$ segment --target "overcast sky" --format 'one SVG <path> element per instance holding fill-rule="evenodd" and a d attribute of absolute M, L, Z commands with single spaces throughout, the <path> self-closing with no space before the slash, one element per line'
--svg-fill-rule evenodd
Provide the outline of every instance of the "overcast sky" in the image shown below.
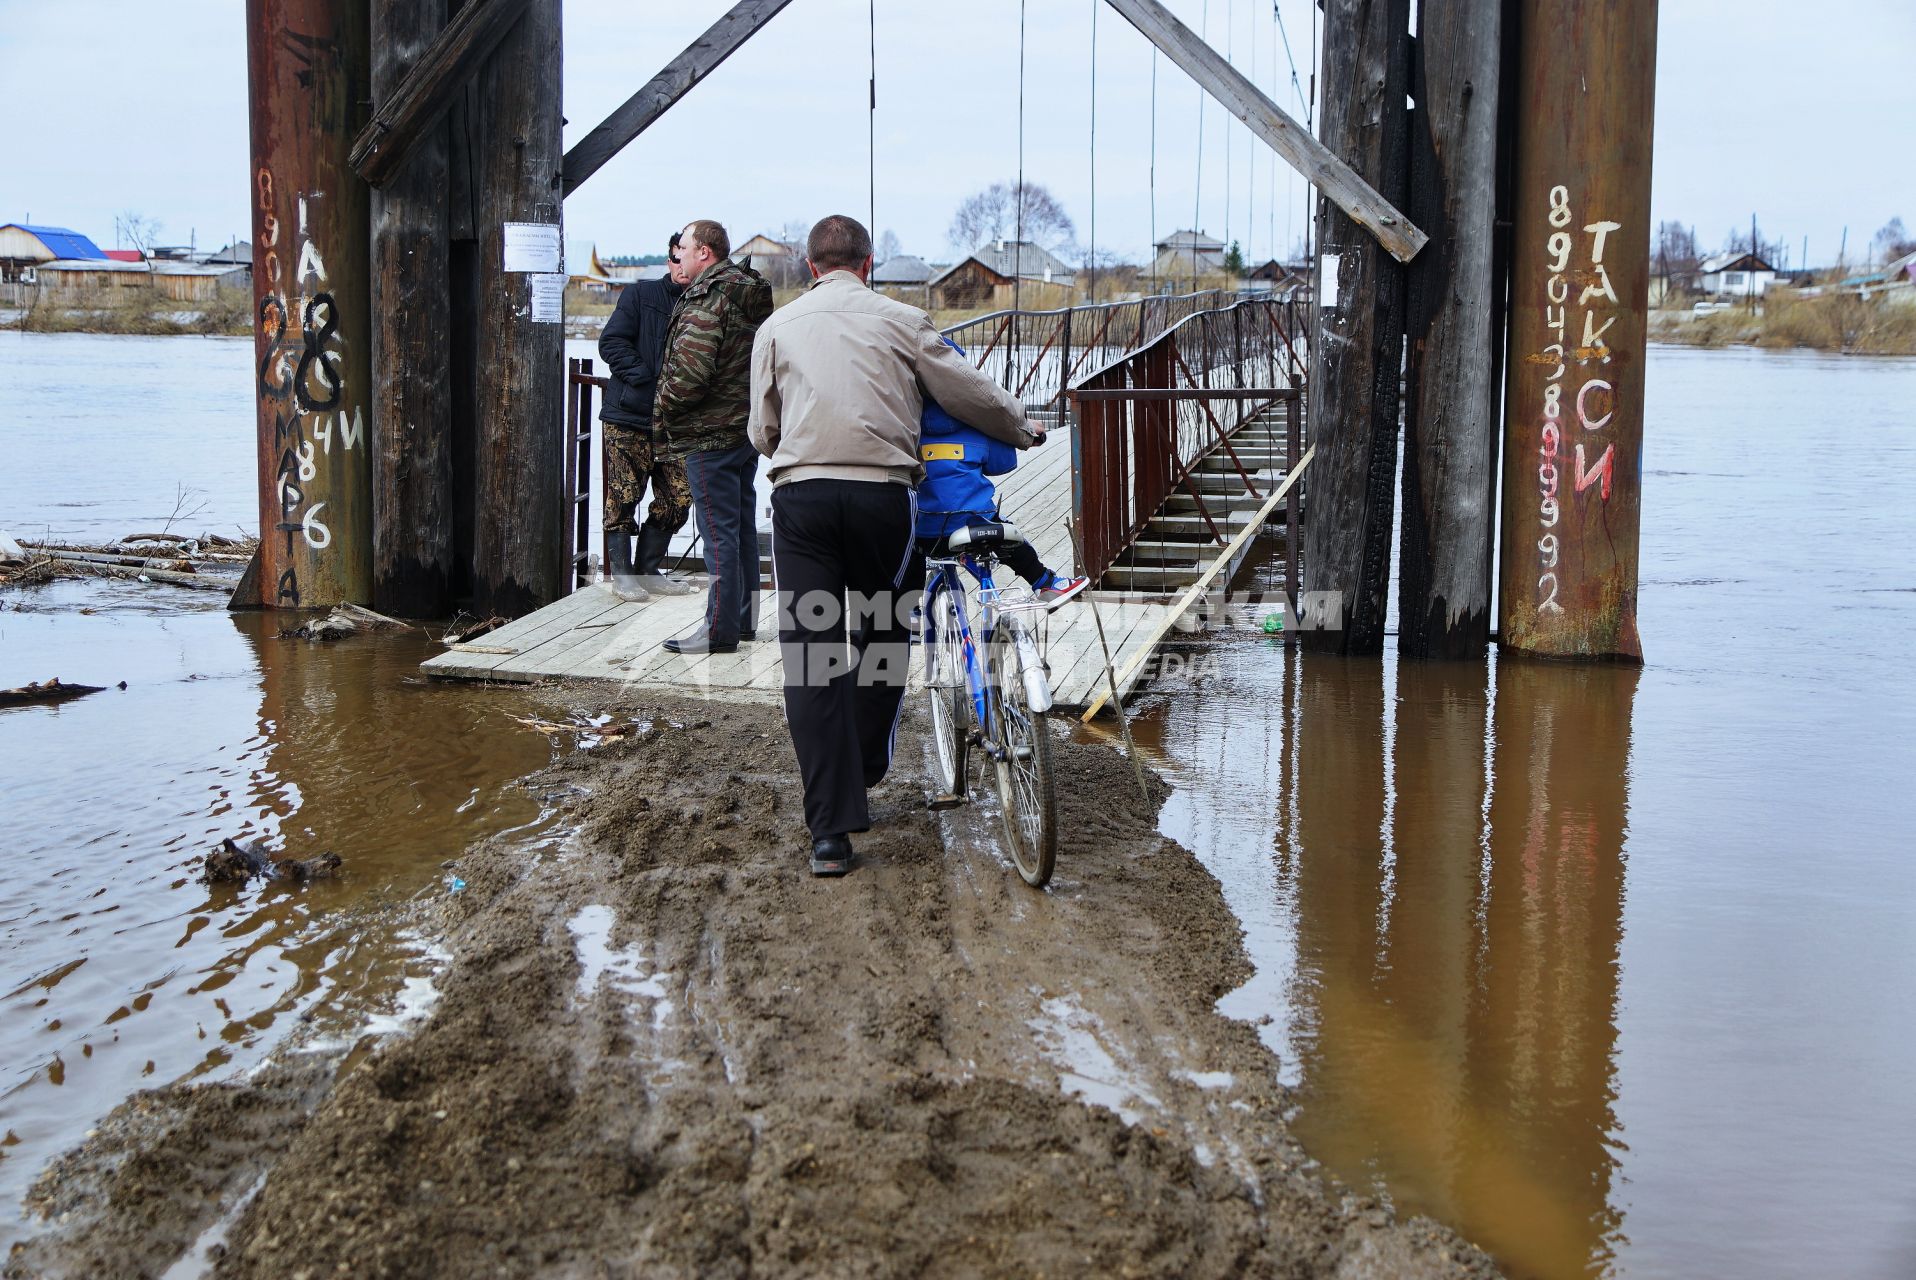
<path fill-rule="evenodd" d="M 1916 5 L 1909 0 L 1664 0 L 1660 25 L 1653 217 L 1693 223 L 1706 250 L 1757 214 L 1766 233 L 1819 264 L 1833 260 L 1846 224 L 1852 261 L 1892 215 L 1916 221 L 1907 132 L 1916 110 Z M 10 126 L 0 158 L 0 222 L 27 219 L 75 228 L 111 247 L 115 213 L 134 209 L 162 223 L 164 240 L 210 245 L 247 232 L 247 139 L 242 0 L 174 0 L 148 8 L 115 0 L 0 0 L 0 100 Z M 652 252 L 666 233 L 694 216 L 717 216 L 738 239 L 797 220 L 867 209 L 867 6 L 865 0 L 797 0 L 567 203 L 567 232 L 608 252 Z M 894 229 L 907 251 L 943 259 L 952 212 L 966 194 L 1018 171 L 1019 0 L 877 0 L 876 230 Z M 1107 7 L 1097 14 L 1096 243 L 1138 259 L 1153 237 L 1190 224 L 1243 242 L 1253 260 L 1288 251 L 1304 232 L 1303 185 L 1213 103 L 1200 110 L 1197 88 L 1168 62 L 1156 64 L 1156 201 L 1151 200 L 1152 52 L 1143 39 Z M 1059 196 L 1086 242 L 1092 225 L 1092 17 L 1097 0 L 1027 0 L 1024 90 L 1024 172 Z M 725 0 L 566 0 L 566 144 L 575 142 L 728 6 Z M 1302 115 L 1269 0 L 1170 0 L 1171 7 L 1293 112 Z M 1313 7 L 1305 0 L 1281 0 L 1285 33 L 1307 89 L 1313 56 Z"/>

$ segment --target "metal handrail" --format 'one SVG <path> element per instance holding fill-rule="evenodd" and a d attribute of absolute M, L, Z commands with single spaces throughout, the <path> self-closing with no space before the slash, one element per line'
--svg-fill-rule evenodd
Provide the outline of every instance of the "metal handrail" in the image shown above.
<path fill-rule="evenodd" d="M 1259 298 L 1194 313 L 1073 382 L 1064 393 L 1073 410 L 1073 513 L 1082 534 L 1085 560 L 1079 571 L 1100 581 L 1140 536 L 1174 493 L 1185 494 L 1215 545 L 1228 544 L 1228 512 L 1222 523 L 1193 477 L 1201 463 L 1214 456 L 1225 458 L 1247 498 L 1262 498 L 1253 467 L 1246 468 L 1231 440 L 1245 424 L 1274 405 L 1283 404 L 1286 416 L 1285 463 L 1294 462 L 1303 447 L 1299 422 L 1304 365 L 1299 349 L 1304 311 L 1295 301 Z"/>

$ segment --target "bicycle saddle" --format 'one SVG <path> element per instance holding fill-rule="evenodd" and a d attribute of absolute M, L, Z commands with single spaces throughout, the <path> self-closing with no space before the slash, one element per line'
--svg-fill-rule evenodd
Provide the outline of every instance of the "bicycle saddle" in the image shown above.
<path fill-rule="evenodd" d="M 948 535 L 946 541 L 947 548 L 954 553 L 963 550 L 983 550 L 1024 543 L 1025 539 L 1012 523 L 1005 521 L 981 521 L 975 522 Z"/>

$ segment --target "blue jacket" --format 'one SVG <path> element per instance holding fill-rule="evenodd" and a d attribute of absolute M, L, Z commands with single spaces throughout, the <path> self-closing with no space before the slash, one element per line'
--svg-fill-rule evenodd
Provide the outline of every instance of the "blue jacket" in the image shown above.
<path fill-rule="evenodd" d="M 926 475 L 917 488 L 918 512 L 916 532 L 919 537 L 942 537 L 979 518 L 994 518 L 997 512 L 997 492 L 987 477 L 1008 473 L 1016 467 L 1018 450 L 954 419 L 935 402 L 926 399 L 921 420 L 920 459 Z"/>

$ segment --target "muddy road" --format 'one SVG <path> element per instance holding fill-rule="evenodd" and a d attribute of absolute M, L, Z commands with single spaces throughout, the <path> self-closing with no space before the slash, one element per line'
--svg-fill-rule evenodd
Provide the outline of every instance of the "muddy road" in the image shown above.
<path fill-rule="evenodd" d="M 916 735 L 901 735 L 901 766 L 875 796 L 876 828 L 860 840 L 861 866 L 848 880 L 816 881 L 806 873 L 794 764 L 777 708 L 662 701 L 602 708 L 642 727 L 561 760 L 530 783 L 569 808 L 576 835 L 551 853 L 499 840 L 473 849 L 454 868 L 466 886 L 425 910 L 449 954 L 432 1014 L 411 1034 L 353 1054 L 287 1050 L 248 1080 L 141 1093 L 43 1177 L 33 1197 L 50 1228 L 12 1252 L 5 1275 L 428 1276 L 1440 1276 L 1493 1274 L 1483 1255 L 1431 1222 L 1396 1223 L 1379 1206 L 1326 1188 L 1287 1135 L 1275 1061 L 1249 1026 L 1218 1016 L 1213 1002 L 1248 974 L 1237 925 L 1211 877 L 1188 851 L 1160 836 L 1127 762 L 1106 748 L 1057 742 L 1064 835 L 1051 891 L 1029 891 L 1001 858 L 989 803 L 941 815 L 925 811 Z"/>

